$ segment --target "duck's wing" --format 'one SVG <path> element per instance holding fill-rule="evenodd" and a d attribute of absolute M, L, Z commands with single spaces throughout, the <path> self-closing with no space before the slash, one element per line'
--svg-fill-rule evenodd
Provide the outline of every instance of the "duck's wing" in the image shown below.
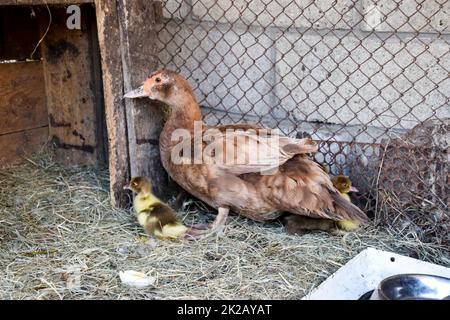
<path fill-rule="evenodd" d="M 364 222 L 368 220 L 367 216 L 357 207 L 343 198 L 338 191 L 334 188 L 328 175 L 322 170 L 318 164 L 306 157 L 297 156 L 284 164 L 276 174 L 263 176 L 264 175 L 252 174 L 242 175 L 241 178 L 255 186 L 267 201 L 283 211 L 310 217 L 329 219 L 338 221 L 345 220 Z"/>
<path fill-rule="evenodd" d="M 262 173 L 269 172 L 277 168 L 293 157 L 298 154 L 312 153 L 317 152 L 317 145 L 310 139 L 296 139 L 279 135 L 271 131 L 262 128 L 256 125 L 246 124 L 241 125 L 233 125 L 205 128 L 203 136 L 203 159 L 204 163 L 211 164 L 230 173 L 238 175 L 247 173 L 256 172 Z"/>

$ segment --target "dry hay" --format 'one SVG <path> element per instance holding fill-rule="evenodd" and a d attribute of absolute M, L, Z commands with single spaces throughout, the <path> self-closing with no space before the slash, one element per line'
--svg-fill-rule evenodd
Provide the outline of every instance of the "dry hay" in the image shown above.
<path fill-rule="evenodd" d="M 211 237 L 195 242 L 186 241 L 160 242 L 154 250 L 142 241 L 143 232 L 129 211 L 112 209 L 109 203 L 107 171 L 81 167 L 69 168 L 57 166 L 47 154 L 29 159 L 23 164 L 0 172 L 0 299 L 183 299 L 218 298 L 229 299 L 243 298 L 254 299 L 299 299 L 324 280 L 358 253 L 369 246 L 412 256 L 450 266 L 448 252 L 436 245 L 422 243 L 416 238 L 401 237 L 369 226 L 357 233 L 334 235 L 321 232 L 298 236 L 286 235 L 279 223 L 259 223 L 234 216 L 229 221 L 223 238 Z M 154 286 L 142 289 L 133 288 L 122 285 L 118 276 L 119 271 L 129 269 L 144 272 L 157 278 Z M 180 217 L 191 220 L 212 219 L 212 215 L 202 213 L 200 207 L 193 212 L 180 212 Z"/>

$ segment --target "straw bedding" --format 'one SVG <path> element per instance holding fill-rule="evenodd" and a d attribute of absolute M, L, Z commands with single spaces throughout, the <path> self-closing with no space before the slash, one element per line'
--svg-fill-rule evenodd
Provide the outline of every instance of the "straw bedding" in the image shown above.
<path fill-rule="evenodd" d="M 300 299 L 358 253 L 369 246 L 408 255 L 450 267 L 450 257 L 446 248 L 432 243 L 425 244 L 410 234 L 400 236 L 388 230 L 382 230 L 370 225 L 355 233 L 333 235 L 321 232 L 295 236 L 287 235 L 279 222 L 261 224 L 233 215 L 229 220 L 223 237 L 212 236 L 198 241 L 159 242 L 157 247 L 153 249 L 145 243 L 145 235 L 130 210 L 112 209 L 109 202 L 107 170 L 81 167 L 66 168 L 56 165 L 49 154 L 42 154 L 26 160 L 23 164 L 0 170 L 0 299 L 7 299 L 248 299 Z M 118 275 L 121 270 L 133 270 L 146 273 L 157 279 L 153 286 L 139 289 L 123 285 Z M 178 215 L 186 222 L 212 220 L 214 216 L 198 203 L 187 203 Z"/>

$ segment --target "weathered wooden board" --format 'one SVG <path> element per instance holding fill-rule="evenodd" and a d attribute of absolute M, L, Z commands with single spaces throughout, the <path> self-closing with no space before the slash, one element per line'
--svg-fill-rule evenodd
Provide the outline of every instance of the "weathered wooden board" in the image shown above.
<path fill-rule="evenodd" d="M 102 124 L 102 119 L 97 118 L 102 115 L 98 112 L 99 104 L 98 95 L 102 95 L 101 86 L 95 73 L 95 65 L 94 60 L 96 56 L 93 47 L 92 16 L 86 11 L 94 9 L 90 6 L 82 6 L 82 30 L 69 30 L 66 26 L 66 21 L 68 16 L 64 7 L 52 8 L 52 25 L 43 43 L 42 54 L 44 61 L 44 68 L 49 118 L 49 133 L 52 144 L 56 149 L 57 160 L 65 164 L 97 164 L 97 160 L 102 157 L 103 147 L 99 146 L 104 142 L 102 138 L 97 136 L 98 126 Z M 44 33 L 49 19 L 45 15 L 40 17 L 41 34 Z"/>
<path fill-rule="evenodd" d="M 92 3 L 95 1 L 93 0 L 0 0 L 0 5 L 43 5 L 47 4 L 51 5 L 58 4 L 66 4 L 70 5 L 71 4 Z"/>
<path fill-rule="evenodd" d="M 91 34 L 90 39 L 91 63 L 92 80 L 95 85 L 94 94 L 95 101 L 96 125 L 97 148 L 96 152 L 97 156 L 97 160 L 99 164 L 106 164 L 108 161 L 108 139 L 107 130 L 103 89 L 102 69 L 100 49 L 99 45 L 98 32 L 95 7 L 93 5 L 88 7 L 90 9 L 84 11 L 88 24 L 88 28 Z"/>
<path fill-rule="evenodd" d="M 33 15 L 35 10 L 28 7 L 0 7 L 0 60 L 17 60 L 21 61 L 30 58 L 39 40 L 38 23 L 37 19 Z M 39 59 L 39 51 L 32 57 L 35 59 Z"/>
<path fill-rule="evenodd" d="M 121 43 L 123 55 L 124 74 L 123 72 L 125 91 L 140 86 L 150 73 L 156 70 L 158 65 L 156 57 L 156 36 L 155 25 L 157 17 L 152 1 L 142 0 L 125 0 L 119 2 L 120 26 L 122 36 Z M 167 174 L 161 164 L 159 153 L 159 135 L 162 129 L 163 121 L 162 112 L 147 99 L 138 99 L 134 100 L 126 99 L 126 105 L 131 174 L 148 176 L 152 180 L 156 194 L 164 197 L 167 186 Z"/>
<path fill-rule="evenodd" d="M 5 64 L 0 64 L 0 167 L 12 164 L 16 161 L 20 160 L 21 156 L 35 152 L 41 149 L 48 139 L 48 121 L 46 101 L 46 96 L 42 62 L 37 61 L 33 62 L 28 62 Z"/>
<path fill-rule="evenodd" d="M 46 96 L 42 63 L 39 61 L 36 62 L 3 64 L 0 65 L 0 134 L 12 133 L 22 131 L 28 129 L 40 128 L 48 125 L 48 121 L 46 101 Z"/>
<path fill-rule="evenodd" d="M 122 54 L 120 44 L 121 38 L 119 32 L 119 22 L 118 11 L 115 0 L 95 0 L 96 4 L 98 35 L 100 47 L 103 76 L 103 83 L 105 110 L 109 145 L 109 163 L 111 200 L 114 207 L 122 207 L 126 205 L 128 198 L 126 194 L 122 188 L 129 179 L 129 158 L 125 107 L 123 97 L 124 92 L 122 62 Z"/>
<path fill-rule="evenodd" d="M 10 165 L 16 161 L 21 160 L 21 157 L 39 151 L 47 141 L 48 137 L 48 126 L 43 128 L 39 128 L 27 130 L 15 133 L 8 134 L 4 135 L 0 135 L 0 167 Z"/>

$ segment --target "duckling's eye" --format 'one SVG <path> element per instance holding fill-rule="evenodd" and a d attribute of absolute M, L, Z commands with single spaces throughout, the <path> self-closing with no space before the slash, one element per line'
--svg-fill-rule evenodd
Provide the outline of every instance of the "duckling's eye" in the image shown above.
<path fill-rule="evenodd" d="M 158 83 L 162 82 L 161 81 L 161 78 L 158 77 L 154 80 Z"/>

